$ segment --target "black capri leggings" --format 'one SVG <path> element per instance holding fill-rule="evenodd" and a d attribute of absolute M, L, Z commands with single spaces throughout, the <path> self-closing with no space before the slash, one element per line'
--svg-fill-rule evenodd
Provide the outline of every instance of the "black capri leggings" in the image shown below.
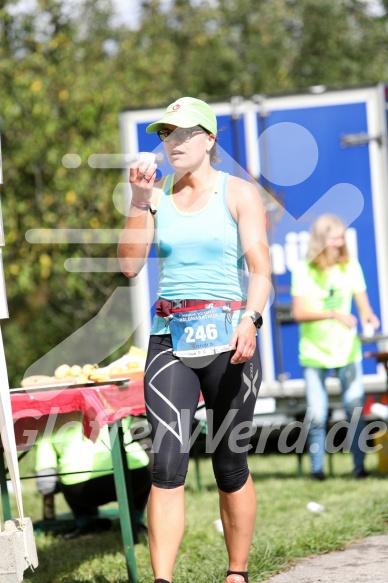
<path fill-rule="evenodd" d="M 193 418 L 197 407 L 201 390 L 206 404 L 208 429 L 207 442 L 207 452 L 211 453 L 214 473 L 219 490 L 226 492 L 238 491 L 245 484 L 249 474 L 247 459 L 248 448 L 252 430 L 253 413 L 262 377 L 259 353 L 257 347 L 251 360 L 242 364 L 233 365 L 229 362 L 233 352 L 222 353 L 216 356 L 186 359 L 185 363 L 173 355 L 170 335 L 155 335 L 150 337 L 149 347 L 145 371 L 145 398 L 147 410 L 147 417 L 150 424 L 154 455 L 153 484 L 162 488 L 175 488 L 184 484 L 188 467 Z"/>

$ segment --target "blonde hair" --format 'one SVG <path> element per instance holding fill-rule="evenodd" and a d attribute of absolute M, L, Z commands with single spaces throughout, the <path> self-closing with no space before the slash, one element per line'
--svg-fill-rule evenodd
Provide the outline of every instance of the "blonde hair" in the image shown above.
<path fill-rule="evenodd" d="M 339 256 L 334 261 L 327 252 L 327 240 L 330 233 L 336 229 L 341 229 L 344 233 L 346 230 L 346 226 L 340 218 L 332 214 L 323 214 L 316 219 L 311 228 L 310 233 L 310 238 L 307 257 L 313 267 L 323 270 L 335 264 L 346 265 L 349 261 L 349 254 L 345 241 L 340 250 Z"/>
<path fill-rule="evenodd" d="M 221 162 L 221 160 L 218 153 L 218 142 L 217 135 L 212 134 L 210 131 L 203 127 L 204 126 L 198 125 L 209 135 L 215 136 L 214 137 L 214 143 L 212 147 L 209 152 L 210 159 L 210 163 L 216 164 L 220 162 Z"/>

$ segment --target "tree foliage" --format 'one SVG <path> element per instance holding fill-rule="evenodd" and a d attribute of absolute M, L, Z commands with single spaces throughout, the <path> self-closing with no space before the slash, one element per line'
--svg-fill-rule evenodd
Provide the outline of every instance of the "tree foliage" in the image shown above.
<path fill-rule="evenodd" d="M 379 11 L 371 11 L 367 2 L 356 0 L 173 0 L 168 11 L 160 0 L 143 0 L 139 27 L 130 29 L 114 24 L 111 0 L 86 0 L 74 5 L 66 0 L 39 0 L 35 9 L 28 13 L 15 10 L 18 1 L 0 1 L 0 82 L 1 94 L 0 127 L 2 138 L 4 184 L 2 191 L 3 216 L 6 244 L 3 253 L 10 318 L 2 324 L 11 384 L 17 385 L 28 366 L 96 314 L 118 285 L 127 285 L 124 276 L 111 273 L 69 273 L 64 266 L 68 257 L 115 257 L 116 245 L 56 244 L 31 244 L 25 234 L 31 229 L 102 229 L 122 227 L 123 218 L 112 203 L 112 194 L 117 183 L 122 180 L 121 171 L 94 169 L 88 165 L 88 156 L 97 153 L 117 153 L 120 149 L 118 117 L 120 110 L 163 105 L 182 95 L 192 95 L 203 99 L 298 90 L 311 85 L 338 87 L 388 80 L 387 0 L 382 0 Z M 81 160 L 80 167 L 66 168 L 61 161 L 67 153 L 77 154 Z"/>
<path fill-rule="evenodd" d="M 67 272 L 63 264 L 68 257 L 85 257 L 102 254 L 114 256 L 115 248 L 101 250 L 91 246 L 68 244 L 30 244 L 25 237 L 30 229 L 92 228 L 120 227 L 123 217 L 116 212 L 112 204 L 112 192 L 120 177 L 119 173 L 91 169 L 88 165 L 89 154 L 118 152 L 117 114 L 123 101 L 116 97 L 121 92 L 111 84 L 111 59 L 104 47 L 111 36 L 106 24 L 111 8 L 108 2 L 85 3 L 77 19 L 66 11 L 66 2 L 40 0 L 39 7 L 34 13 L 9 16 L 4 4 L 2 10 L 1 76 L 2 98 L 1 102 L 4 187 L 2 198 L 6 246 L 3 254 L 10 319 L 4 323 L 4 340 L 11 384 L 18 386 L 26 368 L 98 312 L 118 282 L 119 275 L 86 273 L 74 274 Z M 82 162 L 79 168 L 64 168 L 61 158 L 69 152 L 79 155 Z"/>

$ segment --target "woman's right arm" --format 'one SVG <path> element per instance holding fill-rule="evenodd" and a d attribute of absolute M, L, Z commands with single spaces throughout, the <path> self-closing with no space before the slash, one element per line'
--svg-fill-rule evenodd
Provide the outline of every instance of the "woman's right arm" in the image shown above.
<path fill-rule="evenodd" d="M 137 208 L 131 204 L 124 229 L 120 237 L 118 247 L 118 257 L 120 265 L 122 271 L 127 277 L 132 278 L 137 276 L 145 264 L 149 254 L 154 235 L 154 218 L 148 209 Z M 154 164 L 147 169 L 147 163 L 139 162 L 130 167 L 130 179 L 133 201 L 141 204 L 153 202 L 155 198 L 154 188 L 156 165 Z"/>
<path fill-rule="evenodd" d="M 323 320 L 337 320 L 345 326 L 352 329 L 357 323 L 357 318 L 351 313 L 345 314 L 332 309 L 312 310 L 309 305 L 309 293 L 311 293 L 309 284 L 311 277 L 308 272 L 305 262 L 300 262 L 292 272 L 291 283 L 292 309 L 292 314 L 295 321 L 299 323 L 306 322 L 311 322 Z"/>
<path fill-rule="evenodd" d="M 295 321 L 299 323 L 304 322 L 310 322 L 329 319 L 333 320 L 337 320 L 349 328 L 351 328 L 357 325 L 357 318 L 352 314 L 345 314 L 332 310 L 325 310 L 321 312 L 312 311 L 306 308 L 306 298 L 303 296 L 294 296 L 292 299 L 292 313 Z"/>

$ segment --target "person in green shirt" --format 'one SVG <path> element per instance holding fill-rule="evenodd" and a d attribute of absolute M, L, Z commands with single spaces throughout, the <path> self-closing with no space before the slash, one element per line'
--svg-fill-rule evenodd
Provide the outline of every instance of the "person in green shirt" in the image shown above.
<path fill-rule="evenodd" d="M 311 465 L 311 478 L 321 480 L 326 479 L 323 470 L 328 412 L 328 397 L 324 382 L 329 372 L 333 369 L 340 382 L 343 405 L 350 424 L 349 433 L 354 463 L 354 476 L 358 478 L 366 477 L 367 473 L 364 468 L 365 444 L 359 442 L 363 440 L 363 423 L 360 417 L 364 401 L 364 389 L 362 383 L 362 355 L 360 339 L 357 334 L 357 319 L 351 312 L 353 298 L 357 307 L 362 327 L 369 323 L 375 331 L 380 324 L 370 305 L 362 270 L 358 261 L 350 256 L 345 241 L 346 226 L 336 215 L 325 214 L 318 217 L 311 228 L 308 252 L 306 260 L 299 262 L 292 274 L 291 290 L 294 319 L 300 323 L 299 359 L 304 371 L 309 427 L 308 442 Z M 358 407 L 358 422 L 351 417 Z"/>
<path fill-rule="evenodd" d="M 101 429 L 95 442 L 85 437 L 83 433 L 82 420 L 81 418 L 65 425 L 49 437 L 40 437 L 35 447 L 35 472 L 37 488 L 44 497 L 61 491 L 75 518 L 76 528 L 63 536 L 67 539 L 71 539 L 91 533 L 109 529 L 111 525 L 110 520 L 98 516 L 98 507 L 117 500 L 112 467 L 113 465 L 110 448 L 110 439 L 107 425 Z M 146 528 L 143 524 L 144 513 L 151 487 L 152 461 L 140 442 L 132 440 L 130 429 L 132 417 L 122 419 L 125 446 L 128 467 L 130 471 L 134 508 L 138 532 L 146 532 Z"/>

